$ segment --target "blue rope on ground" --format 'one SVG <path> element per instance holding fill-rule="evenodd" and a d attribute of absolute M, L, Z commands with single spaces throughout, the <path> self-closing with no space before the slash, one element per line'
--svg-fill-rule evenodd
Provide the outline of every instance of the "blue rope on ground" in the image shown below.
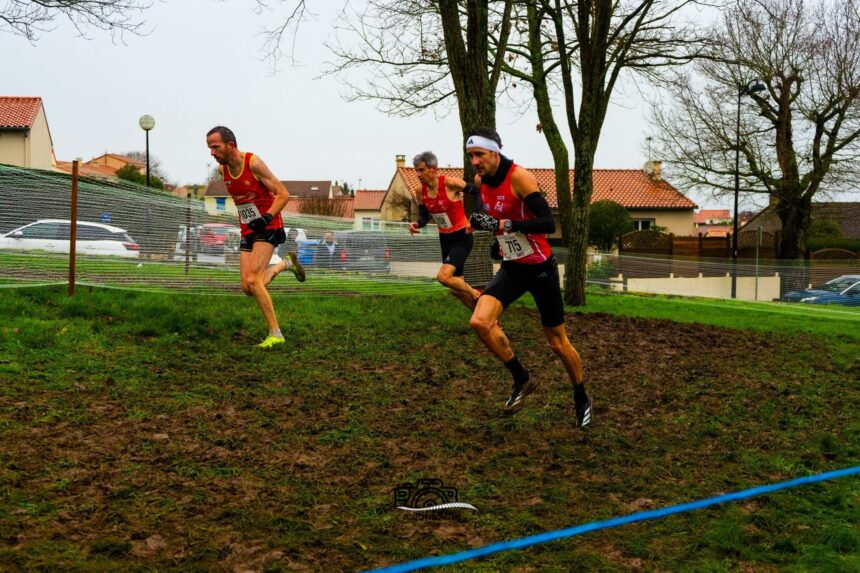
<path fill-rule="evenodd" d="M 860 465 L 854 467 L 832 471 L 762 486 L 700 500 L 653 510 L 645 511 L 601 521 L 592 522 L 569 528 L 547 532 L 509 541 L 501 542 L 474 549 L 448 555 L 424 558 L 413 561 L 373 570 L 368 573 L 399 573 L 452 564 L 485 556 L 496 553 L 513 549 L 519 549 L 556 540 L 575 536 L 592 531 L 611 528 L 631 523 L 655 519 L 671 515 L 700 509 L 727 502 L 740 500 L 798 486 L 860 474 Z"/>

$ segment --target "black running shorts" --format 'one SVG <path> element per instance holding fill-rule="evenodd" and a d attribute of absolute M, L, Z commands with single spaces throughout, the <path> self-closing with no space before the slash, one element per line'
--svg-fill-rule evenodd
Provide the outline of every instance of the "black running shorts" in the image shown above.
<path fill-rule="evenodd" d="M 525 264 L 508 261 L 502 262 L 501 267 L 483 291 L 483 295 L 489 295 L 500 301 L 505 309 L 526 292 L 531 292 L 540 313 L 542 327 L 555 327 L 564 323 L 564 307 L 560 287 L 560 281 L 557 263 L 553 256 L 546 261 L 538 264 Z"/>
<path fill-rule="evenodd" d="M 467 233 L 465 228 L 451 233 L 440 233 L 439 235 L 443 264 L 453 265 L 455 268 L 454 276 L 463 276 L 465 262 L 471 251 L 473 246 L 473 237 L 471 233 Z"/>
<path fill-rule="evenodd" d="M 266 229 L 260 232 L 253 232 L 247 235 L 242 235 L 239 247 L 241 251 L 248 252 L 252 252 L 254 243 L 259 242 L 267 242 L 271 244 L 276 248 L 286 241 L 286 233 L 282 227 L 277 229 Z"/>

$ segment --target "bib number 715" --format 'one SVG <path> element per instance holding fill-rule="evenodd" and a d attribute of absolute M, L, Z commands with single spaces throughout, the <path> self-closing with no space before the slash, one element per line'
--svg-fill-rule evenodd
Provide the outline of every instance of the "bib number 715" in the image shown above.
<path fill-rule="evenodd" d="M 505 260 L 516 260 L 530 255 L 534 252 L 524 233 L 516 233 L 504 234 L 497 237 Z"/>

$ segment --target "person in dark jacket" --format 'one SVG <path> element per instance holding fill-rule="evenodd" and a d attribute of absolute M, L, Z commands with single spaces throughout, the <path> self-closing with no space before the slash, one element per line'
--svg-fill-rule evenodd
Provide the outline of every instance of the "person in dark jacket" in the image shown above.
<path fill-rule="evenodd" d="M 315 266 L 319 268 L 330 269 L 342 269 L 341 248 L 335 240 L 332 231 L 325 232 L 324 238 L 316 247 L 314 259 Z"/>

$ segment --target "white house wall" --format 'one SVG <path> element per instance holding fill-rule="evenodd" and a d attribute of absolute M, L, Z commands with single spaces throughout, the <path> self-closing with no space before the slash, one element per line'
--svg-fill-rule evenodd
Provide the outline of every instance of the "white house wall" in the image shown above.
<path fill-rule="evenodd" d="M 0 163 L 23 167 L 28 167 L 27 160 L 27 140 L 25 136 L 25 132 L 9 131 L 2 131 L 0 134 Z"/>
<path fill-rule="evenodd" d="M 54 157 L 51 138 L 46 117 L 43 109 L 40 107 L 29 135 L 29 147 L 30 151 L 29 163 L 28 167 L 47 169 L 51 168 L 55 166 Z"/>

